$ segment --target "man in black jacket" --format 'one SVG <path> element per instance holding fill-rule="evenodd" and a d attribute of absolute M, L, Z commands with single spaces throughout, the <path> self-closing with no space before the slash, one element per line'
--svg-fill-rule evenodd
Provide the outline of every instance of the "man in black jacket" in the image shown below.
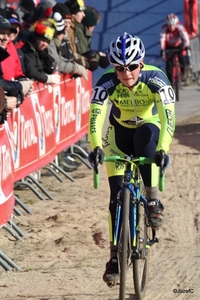
<path fill-rule="evenodd" d="M 45 83 L 60 84 L 60 75 L 56 74 L 52 74 L 53 68 L 53 64 L 54 60 L 48 53 L 47 48 L 50 42 L 53 38 L 56 30 L 56 24 L 54 20 L 50 19 L 41 19 L 43 20 L 36 21 L 32 28 L 30 35 L 27 41 L 21 49 L 24 54 L 24 64 L 26 76 L 32 79 Z"/>

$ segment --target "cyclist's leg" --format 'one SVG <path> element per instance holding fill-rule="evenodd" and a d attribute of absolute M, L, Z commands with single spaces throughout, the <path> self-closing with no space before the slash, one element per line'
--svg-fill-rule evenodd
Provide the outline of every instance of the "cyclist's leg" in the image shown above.
<path fill-rule="evenodd" d="M 104 148 L 105 155 L 119 155 L 123 156 L 130 155 L 134 155 L 133 138 L 136 130 L 123 127 L 114 121 L 111 116 L 111 123 L 113 124 L 109 123 L 104 141 L 103 149 Z M 112 222 L 109 223 L 112 225 L 112 229 L 110 231 L 110 241 L 113 242 L 113 231 L 114 225 L 113 227 L 114 222 L 116 207 L 116 198 L 119 191 L 122 185 L 122 180 L 125 168 L 123 163 L 116 163 L 106 162 L 106 166 L 107 174 L 109 179 L 110 191 L 110 204 L 109 208 L 112 219 Z"/>
<path fill-rule="evenodd" d="M 159 200 L 158 193 L 158 167 L 154 164 L 145 165 L 140 167 L 141 174 L 144 182 L 149 209 L 149 221 L 151 226 L 157 228 L 163 224 L 163 214 L 162 212 L 164 208 L 162 204 Z M 159 126 L 156 125 L 159 123 L 154 122 L 154 124 L 150 123 L 145 123 L 138 128 L 135 133 L 133 142 L 135 150 L 136 156 L 143 156 L 147 157 L 154 158 L 155 153 L 160 131 Z"/>
<path fill-rule="evenodd" d="M 186 59 L 183 54 L 183 44 L 181 43 L 177 48 L 179 49 L 178 56 L 180 65 L 181 73 L 181 78 L 183 82 L 185 78 L 185 71 L 186 63 Z"/>
<path fill-rule="evenodd" d="M 110 260 L 106 265 L 106 269 L 102 279 L 109 285 L 112 285 L 118 282 L 118 269 L 116 248 L 114 245 L 114 235 L 115 221 L 117 202 L 117 195 L 122 185 L 122 181 L 124 172 L 124 165 L 120 163 L 112 163 L 106 162 L 106 168 L 109 182 L 110 190 L 109 216 L 109 227 L 110 249 Z M 124 156 L 128 154 L 133 154 L 133 146 L 132 141 L 134 133 L 134 129 L 128 129 L 121 126 L 117 123 L 113 122 L 109 123 L 103 145 L 105 155 L 120 155 Z"/>

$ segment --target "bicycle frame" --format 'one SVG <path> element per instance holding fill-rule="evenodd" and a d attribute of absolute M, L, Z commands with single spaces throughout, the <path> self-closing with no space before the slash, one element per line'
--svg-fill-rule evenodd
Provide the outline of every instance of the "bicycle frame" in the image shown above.
<path fill-rule="evenodd" d="M 142 183 L 140 177 L 140 173 L 137 165 L 130 161 L 126 166 L 125 173 L 124 171 L 123 185 L 121 189 L 118 194 L 117 201 L 117 209 L 115 223 L 114 238 L 113 245 L 117 248 L 118 243 L 119 239 L 119 235 L 121 216 L 123 201 L 124 190 L 127 189 L 130 191 L 130 232 L 132 253 L 130 254 L 136 258 L 140 258 L 140 254 L 137 248 L 137 231 L 138 219 L 139 219 L 137 206 L 141 203 L 143 204 L 146 216 L 148 216 L 148 211 L 147 200 L 141 192 L 141 185 Z M 149 241 L 151 246 L 158 240 L 154 239 L 155 235 L 155 231 L 153 231 L 153 240 Z M 150 159 L 146 159 L 146 162 L 150 163 L 154 162 Z M 119 161 L 123 161 L 127 163 L 125 159 Z M 107 160 L 107 158 L 104 159 Z"/>

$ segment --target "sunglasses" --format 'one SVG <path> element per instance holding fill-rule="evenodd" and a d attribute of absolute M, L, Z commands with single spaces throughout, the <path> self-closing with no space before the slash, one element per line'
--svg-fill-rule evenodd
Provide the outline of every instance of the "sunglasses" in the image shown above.
<path fill-rule="evenodd" d="M 119 72 L 125 72 L 123 71 L 128 70 L 130 72 L 137 69 L 139 66 L 139 64 L 133 64 L 131 65 L 130 65 L 126 67 L 121 66 L 117 66 L 116 65 L 115 70 Z"/>

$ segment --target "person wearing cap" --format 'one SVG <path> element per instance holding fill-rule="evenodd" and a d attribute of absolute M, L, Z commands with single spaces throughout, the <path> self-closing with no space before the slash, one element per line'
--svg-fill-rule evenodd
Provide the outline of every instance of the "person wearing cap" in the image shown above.
<path fill-rule="evenodd" d="M 91 41 L 92 37 L 92 33 L 96 25 L 98 20 L 97 15 L 93 10 L 86 8 L 84 12 L 85 12 L 85 16 L 82 21 L 81 23 L 77 23 L 76 26 L 76 34 L 78 38 L 79 44 L 79 50 L 81 54 L 82 54 L 90 50 Z"/>
<path fill-rule="evenodd" d="M 32 81 L 31 81 L 27 78 L 23 72 L 18 54 L 13 43 L 10 39 L 9 37 L 11 33 L 15 33 L 17 32 L 15 28 L 11 26 L 10 22 L 7 19 L 0 17 L 0 46 L 8 52 L 9 56 L 0 63 L 0 78 L 2 78 L 8 80 L 23 80 L 24 88 L 24 95 L 25 95 L 29 94 L 33 87 L 32 85 Z"/>
<path fill-rule="evenodd" d="M 85 11 L 85 16 L 82 21 L 81 23 L 77 23 L 76 26 L 76 33 L 78 40 L 79 49 L 79 53 L 89 59 L 95 58 L 96 61 L 98 61 L 100 67 L 105 68 L 109 67 L 109 62 L 106 53 L 105 53 L 101 51 L 91 49 L 91 45 L 92 35 L 93 32 L 95 27 L 99 21 L 100 19 L 100 15 L 97 10 L 92 7 L 86 7 Z"/>
<path fill-rule="evenodd" d="M 56 22 L 51 18 L 47 18 L 49 19 L 44 19 L 36 21 L 30 29 L 30 35 L 27 41 L 22 48 L 21 48 L 24 54 L 24 62 L 26 73 L 28 77 L 41 82 L 45 83 L 60 84 L 60 75 L 56 74 L 52 74 L 53 70 L 52 68 L 53 66 L 54 58 L 49 55 L 47 48 L 53 38 L 56 31 Z"/>
<path fill-rule="evenodd" d="M 10 10 L 7 10 L 7 18 L 9 21 L 12 27 L 16 28 L 17 29 L 17 33 L 15 35 L 14 33 L 10 35 L 10 39 L 12 40 L 15 45 L 16 48 L 21 48 L 22 45 L 24 40 L 27 40 L 27 37 L 29 33 L 28 31 L 23 29 L 22 26 L 22 24 L 18 13 L 16 13 L 16 11 L 12 9 L 8 9 Z"/>
<path fill-rule="evenodd" d="M 88 69 L 93 72 L 94 71 L 98 68 L 99 64 L 94 54 L 94 56 L 87 57 L 82 55 L 80 50 L 79 47 L 79 41 L 78 39 L 76 29 L 77 31 L 77 25 L 80 24 L 85 16 L 85 6 L 84 1 L 80 0 L 69 0 L 65 2 L 65 4 L 69 9 L 72 15 L 71 24 L 70 28 L 68 32 L 68 39 L 73 53 L 76 61 L 80 64 L 84 66 Z"/>
<path fill-rule="evenodd" d="M 78 49 L 76 33 L 76 23 L 81 23 L 82 20 L 85 16 L 84 9 L 85 11 L 85 5 L 83 0 L 69 0 L 65 2 L 65 4 L 69 9 L 72 15 L 71 27 L 68 33 L 68 38 L 72 49 L 74 53 L 79 53 Z"/>
<path fill-rule="evenodd" d="M 17 41 L 17 37 L 19 36 L 20 30 L 22 26 L 18 19 L 13 17 L 8 19 L 12 27 L 14 27 L 16 29 L 16 33 L 11 33 L 10 35 L 10 39 L 13 41 L 14 45 Z"/>
<path fill-rule="evenodd" d="M 65 33 L 63 39 L 61 43 L 60 50 L 62 54 L 63 57 L 73 62 L 74 61 L 76 61 L 74 55 L 73 51 L 70 44 L 68 37 L 68 33 L 70 29 L 71 25 L 72 15 L 68 7 L 63 3 L 57 3 L 53 8 L 53 12 L 59 12 L 61 15 L 64 21 L 65 27 Z M 84 66 L 85 68 L 85 66 L 84 62 L 82 63 L 77 62 L 80 64 Z"/>
<path fill-rule="evenodd" d="M 87 75 L 86 69 L 89 69 L 90 66 L 86 58 L 79 55 L 75 58 L 74 54 L 71 48 L 68 38 L 68 32 L 70 28 L 71 20 L 72 16 L 70 11 L 68 7 L 63 3 L 57 3 L 53 8 L 53 12 L 59 12 L 61 15 L 64 22 L 65 28 L 65 33 L 62 39 L 61 38 L 61 43 L 59 47 L 60 54 L 64 60 L 68 62 L 68 71 L 69 69 L 71 70 L 67 72 L 69 73 L 76 74 L 85 78 L 87 77 L 86 73 Z"/>
<path fill-rule="evenodd" d="M 75 61 L 71 61 L 63 57 L 59 48 L 60 48 L 65 32 L 65 28 L 64 21 L 62 18 L 61 14 L 59 12 L 55 12 L 52 14 L 52 18 L 56 21 L 57 25 L 56 33 L 54 38 L 52 39 L 48 48 L 48 53 L 53 57 L 55 61 L 54 64 L 58 66 L 58 71 L 61 73 L 69 74 L 72 76 L 76 75 L 79 76 L 84 77 L 87 81 L 88 77 L 87 74 L 87 70 L 82 66 L 77 64 Z"/>
<path fill-rule="evenodd" d="M 15 33 L 11 33 L 9 37 L 10 37 L 10 39 L 13 43 L 14 44 L 18 54 L 20 61 L 22 70 L 25 75 L 24 58 L 24 57 L 23 53 L 20 48 L 25 43 L 23 42 L 24 38 L 22 34 L 20 37 L 21 24 L 18 19 L 18 17 L 17 15 L 13 15 L 13 17 L 9 19 L 8 19 L 12 27 L 13 27 L 18 31 Z"/>
<path fill-rule="evenodd" d="M 13 43 L 10 39 L 10 34 L 14 33 L 15 35 L 18 31 L 13 27 L 12 27 L 10 23 L 7 19 L 0 17 L 0 47 L 4 48 L 9 54 L 9 57 L 1 63 L 1 65 L 0 76 L 8 80 L 17 79 L 25 77 L 25 76 L 21 68 L 21 65 L 17 52 Z"/>
<path fill-rule="evenodd" d="M 23 102 L 24 98 L 23 96 L 24 92 L 25 84 L 23 87 L 23 82 L 0 79 L 0 125 L 1 123 L 2 125 L 7 118 L 7 113 L 8 115 L 11 111 L 11 110 L 17 107 Z M 8 58 L 9 54 L 4 48 L 0 47 L 0 62 L 1 62 Z M 21 100 L 23 101 L 19 102 L 16 96 L 19 95 Z M 15 95 L 12 94 L 14 93 Z"/>

